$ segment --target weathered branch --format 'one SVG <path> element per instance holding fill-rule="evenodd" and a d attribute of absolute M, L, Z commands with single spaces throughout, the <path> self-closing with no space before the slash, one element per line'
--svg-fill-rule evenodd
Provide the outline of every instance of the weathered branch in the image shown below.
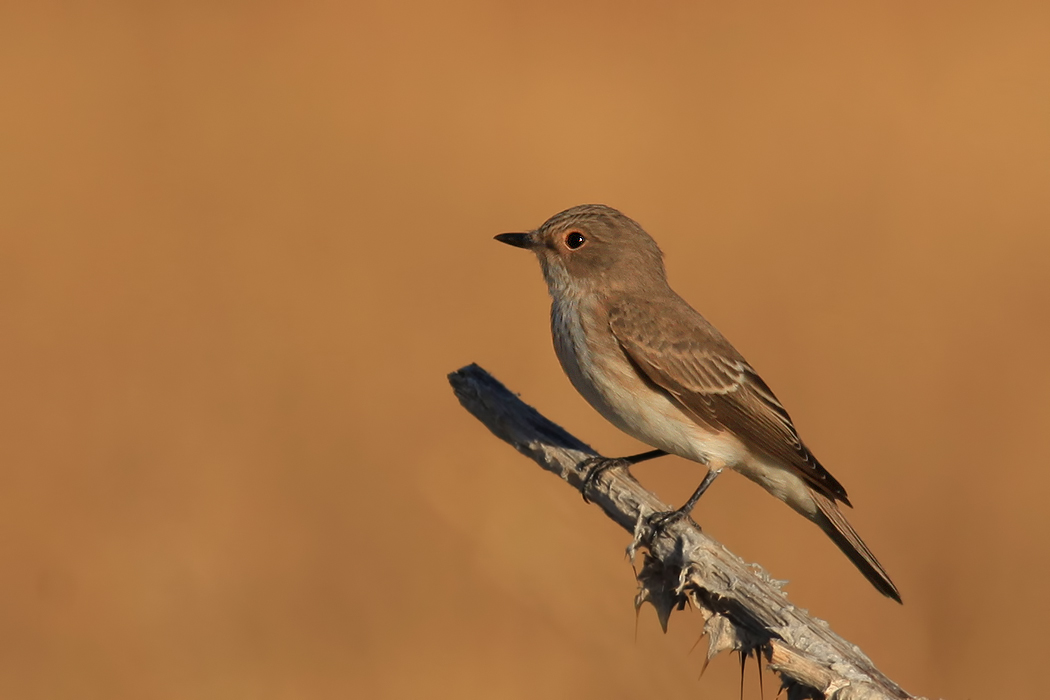
<path fill-rule="evenodd" d="M 701 531 L 689 518 L 679 519 L 657 533 L 648 525 L 648 516 L 671 508 L 645 489 L 625 470 L 609 469 L 588 487 L 587 497 L 635 537 L 627 551 L 632 556 L 641 548 L 645 560 L 638 576 L 640 587 L 635 604 L 652 603 L 664 628 L 672 610 L 690 604 L 702 613 L 709 642 L 708 660 L 725 649 L 762 656 L 780 676 L 790 700 L 813 697 L 831 700 L 904 700 L 913 698 L 878 670 L 859 648 L 833 633 L 825 623 L 792 605 L 778 583 L 756 567 L 750 566 Z M 577 489 L 583 490 L 588 467 L 581 464 L 598 453 L 527 405 L 479 366 L 472 364 L 450 374 L 448 378 L 461 404 L 497 436 Z"/>

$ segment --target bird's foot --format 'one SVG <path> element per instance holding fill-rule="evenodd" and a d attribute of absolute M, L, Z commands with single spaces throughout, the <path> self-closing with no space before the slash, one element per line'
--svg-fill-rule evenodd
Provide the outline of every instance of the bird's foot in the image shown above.
<path fill-rule="evenodd" d="M 690 516 L 691 511 L 680 508 L 672 511 L 652 512 L 645 520 L 649 530 L 648 541 L 652 541 L 664 533 L 670 526 L 679 521 Z"/>
<path fill-rule="evenodd" d="M 585 460 L 578 465 L 578 469 L 587 471 L 581 487 L 581 492 L 583 499 L 586 503 L 592 503 L 588 497 L 588 492 L 593 486 L 597 484 L 598 480 L 603 473 L 611 469 L 627 469 L 632 463 L 629 458 L 609 458 L 596 456 Z"/>
<path fill-rule="evenodd" d="M 666 531 L 668 527 L 684 517 L 688 517 L 700 498 L 722 472 L 722 468 L 710 470 L 687 502 L 682 506 L 674 511 L 653 513 L 646 519 L 652 533 L 653 538 Z"/>
<path fill-rule="evenodd" d="M 608 458 L 600 456 L 595 456 L 582 461 L 577 467 L 581 470 L 588 469 L 581 488 L 584 501 L 590 503 L 587 493 L 592 486 L 597 483 L 597 479 L 606 471 L 610 469 L 627 469 L 633 465 L 669 454 L 661 449 L 656 449 L 650 451 L 622 458 Z"/>

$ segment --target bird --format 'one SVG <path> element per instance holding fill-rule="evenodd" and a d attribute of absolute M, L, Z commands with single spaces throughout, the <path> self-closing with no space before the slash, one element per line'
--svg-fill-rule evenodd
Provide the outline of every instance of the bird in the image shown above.
<path fill-rule="evenodd" d="M 759 374 L 715 327 L 669 286 L 661 248 L 641 225 L 614 208 L 599 204 L 575 206 L 552 216 L 536 230 L 495 235 L 500 242 L 532 251 L 538 258 L 551 299 L 551 330 L 556 354 L 572 385 L 594 409 L 621 431 L 656 449 L 614 462 L 630 465 L 670 453 L 707 466 L 707 475 L 687 503 L 675 513 L 688 515 L 702 494 L 725 468 L 743 475 L 817 525 L 829 537 L 880 593 L 900 603 L 902 598 L 889 575 L 844 516 L 838 505 L 852 506 L 845 489 L 803 443 L 787 410 Z"/>

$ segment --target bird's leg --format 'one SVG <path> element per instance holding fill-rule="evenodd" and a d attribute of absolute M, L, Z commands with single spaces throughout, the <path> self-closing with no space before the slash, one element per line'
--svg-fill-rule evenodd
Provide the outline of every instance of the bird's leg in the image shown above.
<path fill-rule="evenodd" d="M 654 514 L 651 518 L 651 522 L 654 528 L 663 529 L 676 520 L 689 515 L 692 511 L 698 501 L 715 480 L 722 473 L 722 468 L 716 469 L 709 469 L 705 477 L 689 499 L 685 504 L 676 510 L 671 512 Z"/>
<path fill-rule="evenodd" d="M 662 450 L 659 449 L 622 458 L 609 458 L 598 456 L 586 459 L 579 464 L 579 468 L 588 470 L 581 488 L 581 492 L 585 502 L 590 503 L 587 492 L 597 481 L 601 474 L 612 468 L 626 468 L 645 461 L 668 454 Z"/>
<path fill-rule="evenodd" d="M 661 456 L 665 456 L 669 453 L 659 449 L 655 449 L 647 452 L 641 453 L 623 458 L 626 461 L 631 465 L 633 465 L 656 458 Z"/>
<path fill-rule="evenodd" d="M 715 480 L 722 472 L 722 468 L 716 469 L 709 469 L 701 483 L 694 492 L 688 501 L 675 512 L 684 515 L 689 515 L 698 501 Z"/>

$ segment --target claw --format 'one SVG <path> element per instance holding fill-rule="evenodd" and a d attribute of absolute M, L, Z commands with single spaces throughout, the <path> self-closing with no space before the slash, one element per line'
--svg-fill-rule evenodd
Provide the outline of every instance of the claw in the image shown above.
<path fill-rule="evenodd" d="M 597 482 L 598 478 L 607 470 L 615 468 L 627 468 L 631 463 L 625 459 L 608 458 L 597 456 L 583 461 L 579 465 L 579 470 L 588 469 L 587 475 L 584 478 L 581 488 L 581 493 L 586 504 L 591 502 L 586 492 Z"/>
<path fill-rule="evenodd" d="M 597 480 L 600 475 L 611 468 L 628 468 L 633 465 L 669 454 L 662 450 L 658 449 L 622 458 L 608 458 L 600 456 L 595 456 L 587 459 L 578 464 L 577 468 L 581 470 L 590 467 L 581 487 L 581 492 L 586 503 L 591 502 L 587 496 L 587 491 Z"/>
<path fill-rule="evenodd" d="M 690 498 L 684 505 L 674 511 L 651 514 L 648 519 L 648 523 L 651 529 L 654 538 L 672 524 L 684 517 L 688 517 L 700 498 L 720 474 L 723 469 L 709 470 L 706 476 Z"/>

